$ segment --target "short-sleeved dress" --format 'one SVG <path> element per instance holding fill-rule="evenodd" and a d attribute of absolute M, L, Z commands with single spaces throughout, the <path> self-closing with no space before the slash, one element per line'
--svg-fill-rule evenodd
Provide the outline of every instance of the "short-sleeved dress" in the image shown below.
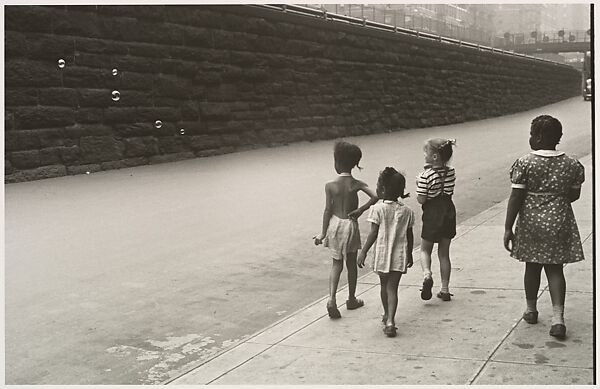
<path fill-rule="evenodd" d="M 513 188 L 526 189 L 525 199 L 518 216 L 515 229 L 515 237 L 511 256 L 523 262 L 533 262 L 543 264 L 560 264 L 576 262 L 584 259 L 583 251 L 579 233 L 568 195 L 570 188 L 579 188 L 584 181 L 584 166 L 578 161 L 556 150 L 538 150 L 530 153 L 516 160 L 509 171 Z"/>
<path fill-rule="evenodd" d="M 398 201 L 382 200 L 370 208 L 370 212 L 367 220 L 379 226 L 377 239 L 374 245 L 375 246 L 373 263 L 373 271 L 379 273 L 388 273 L 392 271 L 396 271 L 406 273 L 407 269 L 408 249 L 407 232 L 408 228 L 412 228 L 414 223 L 414 213 L 409 207 Z"/>

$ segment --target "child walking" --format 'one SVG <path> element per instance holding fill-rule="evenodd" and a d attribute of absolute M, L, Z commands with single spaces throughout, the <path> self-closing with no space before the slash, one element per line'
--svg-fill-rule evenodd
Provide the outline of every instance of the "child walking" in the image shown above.
<path fill-rule="evenodd" d="M 351 170 L 358 165 L 362 156 L 362 152 L 358 146 L 339 140 L 334 147 L 334 168 L 338 174 L 337 178 L 325 185 L 326 203 L 323 215 L 322 233 L 316 237 L 314 242 L 317 246 L 322 243 L 331 250 L 332 258 L 332 266 L 329 279 L 329 291 L 330 295 L 327 304 L 328 316 L 333 319 L 341 318 L 341 314 L 337 307 L 336 294 L 340 276 L 343 269 L 343 261 L 346 261 L 348 277 L 348 287 L 349 297 L 346 303 L 347 309 L 356 309 L 363 306 L 364 302 L 355 296 L 357 280 L 357 252 L 361 246 L 359 227 L 357 220 L 363 212 L 378 201 L 376 194 L 363 182 L 354 178 L 351 174 Z M 358 208 L 358 191 L 366 193 L 370 198 L 369 202 Z"/>
<path fill-rule="evenodd" d="M 450 301 L 452 295 L 449 291 L 449 283 L 451 271 L 451 265 L 449 252 L 451 240 L 456 234 L 456 212 L 452 197 L 455 185 L 455 169 L 447 165 L 453 153 L 452 147 L 457 143 L 454 139 L 447 139 L 436 138 L 427 140 L 424 146 L 424 152 L 425 162 L 424 171 L 417 176 L 417 200 L 422 206 L 423 213 L 422 217 L 421 250 L 421 263 L 424 275 L 421 293 L 422 300 L 429 300 L 432 296 L 433 281 L 431 267 L 431 255 L 434 244 L 438 243 L 438 254 L 440 265 L 441 281 L 442 285 L 437 297 L 445 301 Z"/>
<path fill-rule="evenodd" d="M 536 324 L 538 319 L 537 300 L 542 268 L 546 271 L 553 309 L 553 314 L 549 334 L 554 337 L 563 338 L 567 335 L 564 319 L 564 310 L 566 283 L 563 272 L 563 264 L 584 260 L 584 256 L 578 229 L 571 205 L 580 195 L 581 185 L 584 181 L 584 167 L 576 160 L 557 150 L 556 146 L 562 137 L 562 126 L 559 120 L 549 115 L 542 115 L 535 118 L 531 123 L 529 143 L 532 151 L 516 160 L 510 170 L 512 189 L 508 204 L 505 224 L 504 245 L 512 257 L 525 262 L 524 285 L 526 301 L 526 309 L 522 317 L 527 323 Z M 516 219 L 515 233 L 511 230 Z"/>
<path fill-rule="evenodd" d="M 395 324 L 395 318 L 398 302 L 398 288 L 401 277 L 413 264 L 412 250 L 413 246 L 413 238 L 412 227 L 414 223 L 414 214 L 411 209 L 398 200 L 398 198 L 406 198 L 409 194 L 404 194 L 405 184 L 405 177 L 392 167 L 387 167 L 380 173 L 377 185 L 377 193 L 382 195 L 383 199 L 372 207 L 367 220 L 371 223 L 371 229 L 364 246 L 358 257 L 358 266 L 362 268 L 365 262 L 366 254 L 374 243 L 375 245 L 373 271 L 379 275 L 380 281 L 380 294 L 384 312 L 382 320 L 385 326 L 383 332 L 387 337 L 395 337 L 397 328 Z"/>

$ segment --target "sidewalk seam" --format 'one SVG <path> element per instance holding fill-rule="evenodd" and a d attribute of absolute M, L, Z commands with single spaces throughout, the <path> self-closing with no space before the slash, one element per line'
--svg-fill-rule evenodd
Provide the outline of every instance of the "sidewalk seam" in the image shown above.
<path fill-rule="evenodd" d="M 515 322 L 507 332 L 504 335 L 498 343 L 493 349 L 487 358 L 482 365 L 476 372 L 468 382 L 468 385 L 473 385 L 473 383 L 480 375 L 499 349 L 516 328 L 521 321 L 523 321 L 522 317 L 515 321 Z M 542 295 L 548 288 L 547 286 L 541 290 L 537 297 L 538 301 Z"/>

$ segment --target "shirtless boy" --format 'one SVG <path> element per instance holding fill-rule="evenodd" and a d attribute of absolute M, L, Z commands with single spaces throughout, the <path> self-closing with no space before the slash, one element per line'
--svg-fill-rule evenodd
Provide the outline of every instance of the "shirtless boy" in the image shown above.
<path fill-rule="evenodd" d="M 335 143 L 334 152 L 334 167 L 339 176 L 325 185 L 326 203 L 323 215 L 322 233 L 314 238 L 316 246 L 322 243 L 329 248 L 332 254 L 332 266 L 329 279 L 329 291 L 330 295 L 327 304 L 327 310 L 330 317 L 334 319 L 341 318 L 341 314 L 337 307 L 336 294 L 340 276 L 343 269 L 343 261 L 346 261 L 348 277 L 348 287 L 349 297 L 346 303 L 347 309 L 355 309 L 364 305 L 363 301 L 356 298 L 355 294 L 357 281 L 357 252 L 361 247 L 360 234 L 357 220 L 363 212 L 378 201 L 376 193 L 369 188 L 366 183 L 356 179 L 351 175 L 351 170 L 357 166 L 363 154 L 358 146 L 342 141 Z M 358 207 L 358 191 L 366 193 L 370 198 L 363 206 Z"/>

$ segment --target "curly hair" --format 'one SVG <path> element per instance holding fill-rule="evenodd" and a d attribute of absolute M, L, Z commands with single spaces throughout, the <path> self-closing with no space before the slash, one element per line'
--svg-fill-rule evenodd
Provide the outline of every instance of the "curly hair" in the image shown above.
<path fill-rule="evenodd" d="M 357 146 L 348 142 L 342 141 L 337 141 L 334 146 L 334 159 L 339 165 L 343 169 L 348 171 L 355 167 L 362 168 L 358 165 L 362 157 L 362 153 L 361 149 Z"/>
<path fill-rule="evenodd" d="M 531 127 L 531 131 L 532 135 L 542 135 L 542 143 L 550 145 L 554 145 L 558 144 L 562 136 L 562 125 L 559 120 L 549 115 L 540 115 L 532 120 Z"/>
<path fill-rule="evenodd" d="M 403 174 L 399 172 L 393 167 L 387 167 L 382 171 L 380 172 L 377 183 L 377 193 L 379 197 L 383 197 L 383 194 L 386 193 L 392 196 L 397 199 L 398 197 L 405 198 L 409 196 L 409 194 L 404 194 L 406 180 Z M 394 177 L 398 177 L 398 179 L 394 181 Z"/>

